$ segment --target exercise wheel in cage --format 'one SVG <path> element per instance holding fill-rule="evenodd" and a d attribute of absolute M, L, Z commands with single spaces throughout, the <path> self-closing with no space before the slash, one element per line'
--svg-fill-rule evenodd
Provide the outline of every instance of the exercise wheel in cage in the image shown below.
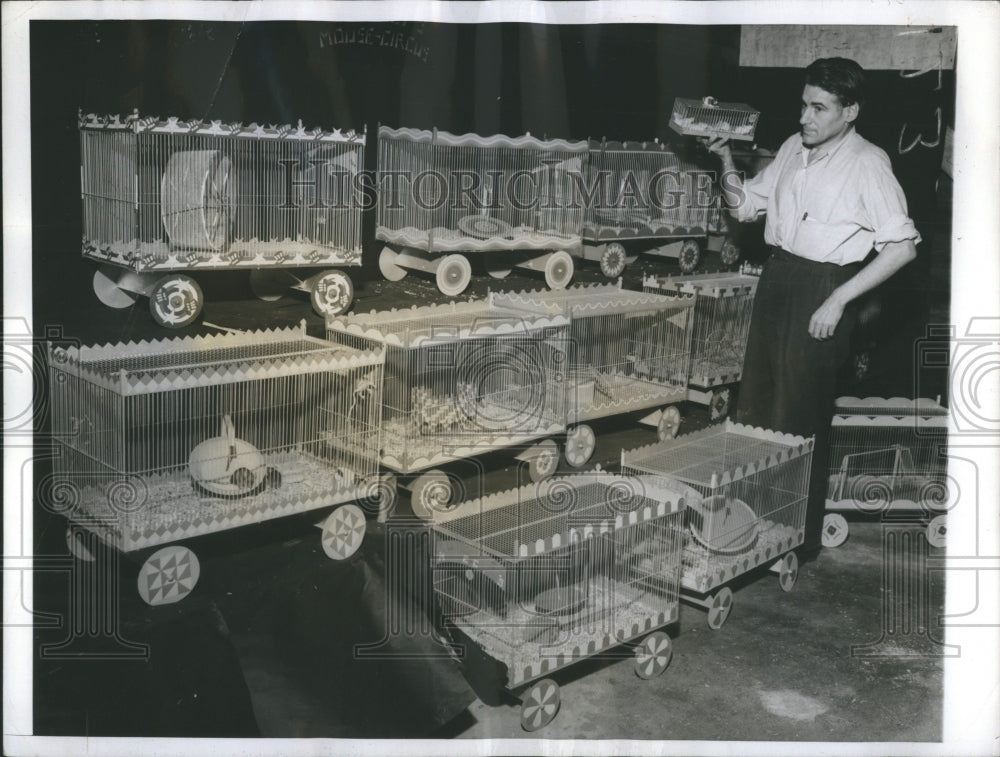
<path fill-rule="evenodd" d="M 712 421 L 727 417 L 731 407 L 733 394 L 741 379 L 751 316 L 758 280 L 757 276 L 742 271 L 738 273 L 717 273 L 666 277 L 646 276 L 643 281 L 643 290 L 671 297 L 694 297 L 690 369 L 687 400 L 709 406 Z"/>
<path fill-rule="evenodd" d="M 708 609 L 708 626 L 717 630 L 727 620 L 733 605 L 733 592 L 727 584 L 737 577 L 764 566 L 777 573 L 781 590 L 790 591 L 798 578 L 798 559 L 794 551 L 803 541 L 813 440 L 728 422 L 642 448 L 622 452 L 621 467 L 623 475 L 662 476 L 685 490 L 687 539 L 684 550 L 681 584 L 684 600 Z"/>
<path fill-rule="evenodd" d="M 302 127 L 230 124 L 149 117 L 101 117 L 80 115 L 83 256 L 99 264 L 92 283 L 99 301 L 112 308 L 129 308 L 141 297 L 148 298 L 152 318 L 162 326 L 179 329 L 197 320 L 205 300 L 196 276 L 198 271 L 247 271 L 254 294 L 264 300 L 277 300 L 292 288 L 308 293 L 315 311 L 322 315 L 346 312 L 353 299 L 353 282 L 342 268 L 361 265 L 361 204 L 352 193 L 353 179 L 363 168 L 365 135 L 338 131 L 308 130 Z"/>
<path fill-rule="evenodd" d="M 683 272 L 690 273 L 698 269 L 706 249 L 718 252 L 724 265 L 732 265 L 739 261 L 740 249 L 729 234 L 729 225 L 721 206 L 721 193 L 716 185 L 703 183 L 706 173 L 701 167 L 683 158 L 662 142 L 619 142 L 590 140 L 589 159 L 585 176 L 587 202 L 583 226 L 583 244 L 573 254 L 599 263 L 602 273 L 609 278 L 616 278 L 641 254 L 675 258 Z"/>
<path fill-rule="evenodd" d="M 524 307 L 542 308 L 567 314 L 571 320 L 566 378 L 567 404 L 566 461 L 573 467 L 582 467 L 589 461 L 596 447 L 597 436 L 590 423 L 599 419 L 657 409 L 653 416 L 644 417 L 641 422 L 657 423 L 658 433 L 663 439 L 677 434 L 678 403 L 686 399 L 691 350 L 693 297 L 671 297 L 622 289 L 620 279 L 618 283 L 573 286 L 558 292 L 540 290 L 496 294 L 496 301 Z"/>
<path fill-rule="evenodd" d="M 102 544 L 134 556 L 142 564 L 136 586 L 145 601 L 153 605 L 177 602 L 193 590 L 200 571 L 197 555 L 182 542 L 291 515 L 327 512 L 322 523 L 322 549 L 333 559 L 347 559 L 359 548 L 365 533 L 365 509 L 391 505 L 382 498 L 395 494 L 377 475 L 384 351 L 354 349 L 307 336 L 304 321 L 299 328 L 68 348 L 49 346 L 48 359 L 52 434 L 57 443 L 52 472 L 42 483 L 40 502 L 69 519 L 67 538 L 74 554 L 85 559 Z"/>
<path fill-rule="evenodd" d="M 647 680 L 663 673 L 671 661 L 672 641 L 663 629 L 677 621 L 679 614 L 679 586 L 684 538 L 684 492 L 652 478 L 620 478 L 600 471 L 551 479 L 462 503 L 432 526 L 431 568 L 439 619 L 445 637 L 463 650 L 467 675 L 486 668 L 498 673 L 496 680 L 476 683 L 515 694 L 521 699 L 521 726 L 528 731 L 537 731 L 553 720 L 560 708 L 560 689 L 549 674 L 589 657 L 632 657 L 636 675 Z"/>
<path fill-rule="evenodd" d="M 580 175 L 587 157 L 587 143 L 562 140 L 540 140 L 528 134 L 520 137 L 459 135 L 437 130 L 380 127 L 378 150 L 379 192 L 375 237 L 387 244 L 380 253 L 379 266 L 384 277 L 395 282 L 414 270 L 433 277 L 441 293 L 455 297 L 466 289 L 472 276 L 471 256 L 482 257 L 490 275 L 501 279 L 517 268 L 542 274 L 548 287 L 562 289 L 572 280 L 574 265 L 570 252 L 581 246 L 582 205 L 572 202 L 575 175 Z"/>
<path fill-rule="evenodd" d="M 945 547 L 947 528 L 946 518 L 955 493 L 947 474 L 948 412 L 937 400 L 927 399 L 841 397 L 837 399 L 830 435 L 830 459 L 829 482 L 822 538 L 825 547 L 839 547 L 849 536 L 849 523 L 845 515 L 878 516 L 887 519 L 917 517 L 928 521 L 925 532 L 928 542 L 935 547 Z"/>
<path fill-rule="evenodd" d="M 533 481 L 554 473 L 560 456 L 553 436 L 566 433 L 565 366 L 570 335 L 570 320 L 564 313 L 504 302 L 493 292 L 485 299 L 327 318 L 327 339 L 357 349 L 384 349 L 386 358 L 383 393 L 381 465 L 404 477 L 401 485 L 410 490 L 413 512 L 428 519 L 451 507 L 459 481 L 444 466 L 501 449 L 515 449 Z"/>

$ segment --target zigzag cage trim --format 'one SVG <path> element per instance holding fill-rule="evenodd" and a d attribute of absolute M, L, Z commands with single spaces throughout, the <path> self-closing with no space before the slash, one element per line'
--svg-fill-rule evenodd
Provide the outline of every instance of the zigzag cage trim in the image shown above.
<path fill-rule="evenodd" d="M 621 453 L 621 467 L 625 469 L 670 475 L 668 471 L 648 471 L 648 458 L 664 459 L 671 450 L 702 438 L 710 438 L 728 434 L 750 437 L 784 446 L 784 450 L 732 468 L 713 472 L 716 486 L 723 486 L 785 463 L 812 452 L 814 445 L 814 437 L 808 438 L 737 423 L 728 418 L 725 423 L 715 425 L 665 441 L 658 442 Z"/>
<path fill-rule="evenodd" d="M 755 294 L 758 281 L 757 277 L 747 276 L 743 274 L 711 273 L 697 275 L 689 277 L 658 277 L 651 274 L 644 277 L 642 282 L 643 288 L 666 290 L 673 292 L 703 296 L 720 297 L 748 295 Z"/>
<path fill-rule="evenodd" d="M 379 128 L 379 138 L 398 139 L 412 142 L 431 143 L 455 147 L 502 148 L 528 148 L 546 150 L 560 150 L 571 152 L 587 153 L 589 149 L 586 141 L 581 140 L 551 139 L 540 139 L 528 133 L 522 136 L 513 137 L 502 134 L 483 136 L 474 133 L 456 134 L 436 129 L 430 130 L 405 127 L 394 128 L 382 124 Z"/>
<path fill-rule="evenodd" d="M 436 517 L 434 528 L 451 534 L 448 525 L 454 521 L 477 516 L 490 511 L 558 494 L 567 490 L 597 484 L 605 487 L 610 495 L 616 487 L 624 495 L 630 493 L 641 498 L 651 500 L 655 505 L 637 503 L 634 508 L 604 519 L 598 524 L 569 527 L 565 539 L 567 544 L 572 543 L 574 532 L 580 538 L 588 538 L 680 511 L 685 507 L 684 494 L 676 488 L 667 486 L 669 482 L 655 476 L 627 476 L 598 471 L 547 478 L 543 481 L 512 488 L 460 503 L 453 509 Z M 558 543 L 552 544 L 553 538 L 520 545 L 518 556 L 540 554 L 561 546 L 561 539 L 556 535 Z"/>
<path fill-rule="evenodd" d="M 102 115 L 84 114 L 80 111 L 78 115 L 78 125 L 81 130 L 96 131 L 129 131 L 135 133 L 169 133 L 214 136 L 225 136 L 242 139 L 265 139 L 352 143 L 364 146 L 367 133 L 358 133 L 352 130 L 325 130 L 321 128 L 306 129 L 300 120 L 295 127 L 288 124 L 259 125 L 255 122 L 245 125 L 240 122 L 207 121 L 200 119 L 183 120 L 174 116 L 161 119 L 157 116 L 142 116 L 136 111 L 124 117 L 117 114 Z"/>
<path fill-rule="evenodd" d="M 871 396 L 863 398 L 851 396 L 844 396 L 836 399 L 835 404 L 836 411 L 839 415 L 864 414 L 866 408 L 883 412 L 892 411 L 899 415 L 947 415 L 949 411 L 938 402 L 927 398 L 906 398 L 897 396 L 888 398 Z"/>
<path fill-rule="evenodd" d="M 689 302 L 651 292 L 641 292 L 624 289 L 620 278 L 617 283 L 599 283 L 574 285 L 562 290 L 537 289 L 492 293 L 498 302 L 508 302 L 527 307 L 543 307 L 551 309 L 559 307 L 569 308 L 574 315 L 591 311 L 597 312 L 646 306 L 669 307 L 687 307 L 693 305 L 693 299 Z"/>

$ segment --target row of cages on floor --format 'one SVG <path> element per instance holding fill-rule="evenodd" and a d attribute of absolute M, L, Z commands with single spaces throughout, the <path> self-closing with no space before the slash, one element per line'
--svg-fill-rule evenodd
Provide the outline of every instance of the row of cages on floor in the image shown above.
<path fill-rule="evenodd" d="M 661 142 L 619 142 L 453 134 L 444 131 L 379 127 L 377 175 L 365 176 L 366 133 L 287 126 L 263 126 L 141 117 L 136 113 L 125 118 L 80 116 L 83 256 L 100 264 L 94 280 L 95 292 L 104 304 L 121 309 L 147 296 L 154 319 L 165 326 L 183 327 L 199 316 L 204 297 L 191 273 L 206 270 L 248 270 L 255 293 L 268 300 L 291 288 L 310 292 L 314 308 L 323 316 L 346 312 L 353 299 L 353 285 L 343 267 L 361 266 L 363 210 L 374 207 L 382 275 L 394 281 L 415 270 L 432 275 L 444 294 L 459 295 L 470 282 L 469 254 L 484 257 L 492 275 L 503 276 L 516 266 L 543 274 L 550 288 L 564 288 L 573 277 L 573 257 L 598 261 L 605 275 L 616 278 L 639 250 L 676 258 L 686 273 L 696 269 L 710 234 L 722 239 L 727 231 L 718 188 L 701 166 Z M 731 242 L 719 248 L 725 265 L 737 262 L 740 251 Z"/>

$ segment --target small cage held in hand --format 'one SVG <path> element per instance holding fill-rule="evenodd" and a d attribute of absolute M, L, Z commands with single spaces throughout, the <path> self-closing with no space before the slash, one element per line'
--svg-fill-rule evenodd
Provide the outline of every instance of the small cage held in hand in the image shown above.
<path fill-rule="evenodd" d="M 718 102 L 714 97 L 705 97 L 700 100 L 683 98 L 676 98 L 669 123 L 670 128 L 683 135 L 706 136 L 719 136 L 740 140 L 752 141 L 760 112 L 746 104 Z"/>

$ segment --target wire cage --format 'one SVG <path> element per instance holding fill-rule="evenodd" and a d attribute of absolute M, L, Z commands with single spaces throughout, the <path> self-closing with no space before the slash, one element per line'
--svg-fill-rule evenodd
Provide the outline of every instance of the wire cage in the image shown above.
<path fill-rule="evenodd" d="M 428 252 L 474 252 L 528 250 L 567 250 L 580 247 L 583 216 L 582 204 L 572 201 L 587 158 L 587 143 L 582 141 L 541 140 L 529 135 L 510 137 L 503 135 L 484 137 L 473 134 L 457 135 L 437 130 L 379 127 L 378 168 L 379 196 L 377 208 L 376 236 L 379 240 Z"/>
<path fill-rule="evenodd" d="M 75 524 L 96 534 L 110 546 L 127 552 L 360 499 L 376 473 L 384 353 L 381 349 L 358 350 L 307 336 L 304 321 L 299 328 L 68 348 L 48 347 L 52 432 L 58 443 L 47 498 Z"/>
<path fill-rule="evenodd" d="M 935 400 L 927 399 L 841 397 L 837 399 L 830 434 L 830 461 L 827 509 L 873 514 L 900 511 L 942 516 L 948 508 L 949 496 L 947 469 L 948 411 Z M 835 534 L 823 533 L 827 541 Z"/>
<path fill-rule="evenodd" d="M 83 256 L 137 272 L 361 264 L 361 207 L 352 178 L 364 168 L 365 135 L 347 131 L 306 130 L 302 127 L 209 123 L 133 115 L 101 117 L 80 114 Z"/>
<path fill-rule="evenodd" d="M 487 299 L 327 318 L 327 339 L 359 350 L 383 346 L 386 354 L 382 425 L 382 464 L 397 472 L 408 473 L 565 431 L 566 404 L 564 370 L 571 322 L 562 314 L 504 305 L 491 293 Z"/>
<path fill-rule="evenodd" d="M 746 104 L 721 102 L 712 97 L 705 97 L 700 100 L 696 99 L 680 98 L 675 99 L 669 125 L 676 132 L 683 135 L 710 136 L 718 135 L 732 139 L 753 141 L 760 112 Z"/>
<path fill-rule="evenodd" d="M 737 382 L 741 379 L 749 328 L 758 280 L 756 276 L 739 273 L 711 273 L 678 277 L 674 276 L 664 277 L 648 276 L 643 279 L 643 290 L 672 297 L 695 297 L 689 384 L 704 389 Z"/>
<path fill-rule="evenodd" d="M 771 562 L 803 543 L 809 476 L 814 440 L 727 422 L 643 448 L 621 453 L 623 475 L 664 475 L 689 488 L 686 522 L 689 537 L 684 551 L 681 587 L 702 595 L 746 572 Z"/>
<path fill-rule="evenodd" d="M 659 142 L 612 142 L 591 140 L 589 144 L 590 155 L 587 169 L 588 189 L 594 192 L 594 201 L 587 203 L 582 235 L 586 241 L 602 242 L 638 239 L 703 237 L 713 230 L 721 230 L 719 193 L 711 187 L 699 184 L 699 169 Z"/>
<path fill-rule="evenodd" d="M 567 366 L 568 422 L 573 423 L 644 409 L 685 399 L 691 350 L 691 320 L 694 297 L 666 297 L 656 294 L 623 290 L 620 281 L 616 284 L 581 285 L 558 291 L 538 290 L 497 295 L 496 301 L 529 308 L 549 308 L 567 313 L 571 319 L 569 354 Z"/>
<path fill-rule="evenodd" d="M 597 472 L 551 479 L 465 503 L 432 527 L 432 571 L 435 596 L 442 621 L 506 667 L 506 687 L 513 688 L 587 657 L 598 654 L 678 620 L 684 498 L 680 490 L 649 481 Z"/>

